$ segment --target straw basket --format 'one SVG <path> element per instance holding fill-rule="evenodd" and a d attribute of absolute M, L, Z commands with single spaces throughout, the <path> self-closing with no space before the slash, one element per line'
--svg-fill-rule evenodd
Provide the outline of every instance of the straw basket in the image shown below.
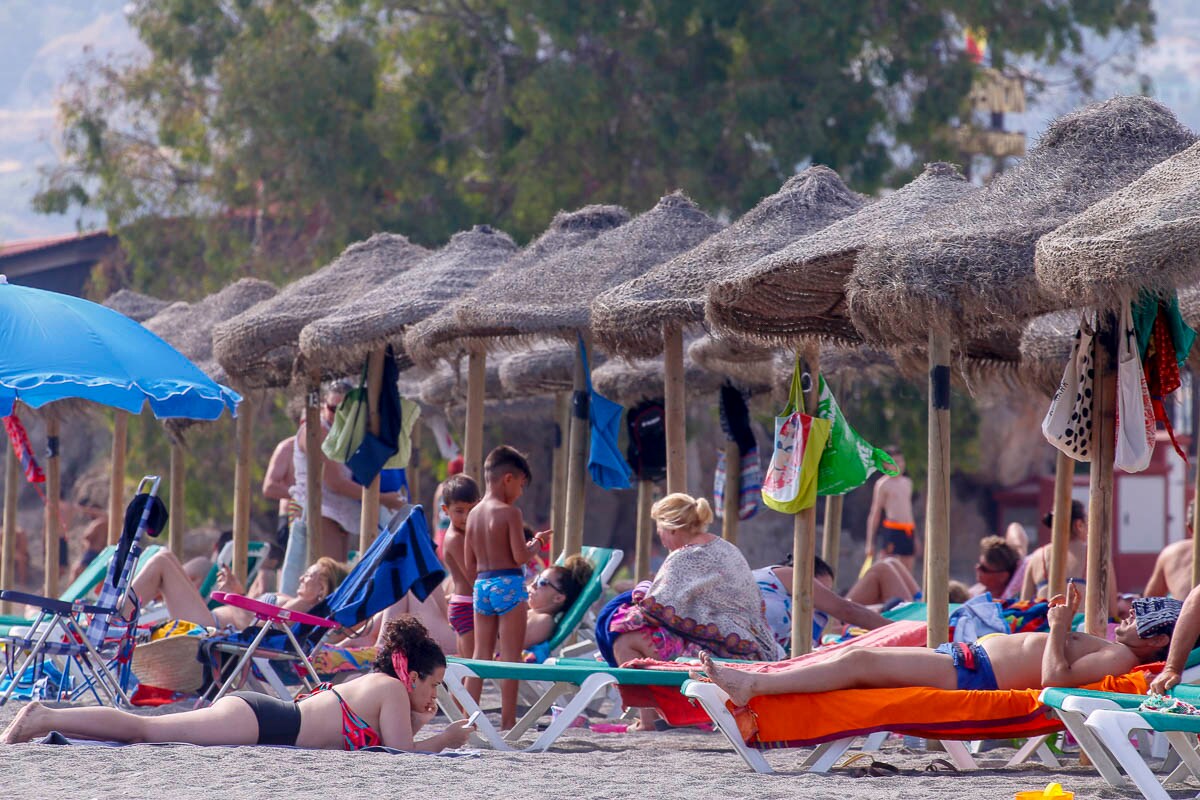
<path fill-rule="evenodd" d="M 204 683 L 204 667 L 197 659 L 202 637 L 192 636 L 172 636 L 137 645 L 134 650 L 131 666 L 140 683 L 163 689 L 181 692 L 197 692 Z"/>

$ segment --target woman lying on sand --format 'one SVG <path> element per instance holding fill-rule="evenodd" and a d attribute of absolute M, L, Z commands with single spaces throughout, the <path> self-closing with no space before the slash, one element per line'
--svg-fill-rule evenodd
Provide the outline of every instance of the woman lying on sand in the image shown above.
<path fill-rule="evenodd" d="M 371 673 L 335 688 L 326 684 L 294 703 L 255 692 L 235 692 L 204 709 L 147 718 L 107 707 L 52 709 L 34 701 L 24 708 L 0 736 L 0 743 L 10 744 L 35 740 L 55 730 L 70 738 L 141 743 L 181 742 L 202 745 L 281 745 L 315 749 L 354 750 L 376 745 L 403 750 L 437 751 L 463 746 L 470 731 L 466 720 L 451 723 L 443 732 L 417 743 L 413 735 L 435 714 L 436 690 L 443 680 L 446 658 L 423 626 L 410 616 L 390 622 Z"/>

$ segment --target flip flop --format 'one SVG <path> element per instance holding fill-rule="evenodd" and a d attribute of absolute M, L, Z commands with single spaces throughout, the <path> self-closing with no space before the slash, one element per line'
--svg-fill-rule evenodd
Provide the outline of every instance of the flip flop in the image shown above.
<path fill-rule="evenodd" d="M 868 753 L 859 753 L 845 760 L 837 769 L 845 769 L 860 761 L 868 762 L 863 766 L 855 767 L 849 771 L 850 776 L 855 778 L 870 777 L 880 777 L 898 774 L 900 770 L 896 766 L 876 760 Z"/>
<path fill-rule="evenodd" d="M 959 769 L 954 764 L 948 760 L 943 758 L 935 758 L 930 763 L 925 766 L 924 771 L 932 773 L 958 773 Z"/>

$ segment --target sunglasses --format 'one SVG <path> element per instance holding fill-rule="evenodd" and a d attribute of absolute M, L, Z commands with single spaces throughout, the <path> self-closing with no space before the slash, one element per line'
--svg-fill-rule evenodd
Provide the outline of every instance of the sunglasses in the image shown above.
<path fill-rule="evenodd" d="M 547 578 L 540 576 L 534 581 L 535 588 L 540 588 L 548 586 L 557 592 L 565 595 L 565 591 Z"/>
<path fill-rule="evenodd" d="M 1002 568 L 993 568 L 982 562 L 980 562 L 975 565 L 975 571 L 987 574 L 996 574 L 1010 571 Z"/>

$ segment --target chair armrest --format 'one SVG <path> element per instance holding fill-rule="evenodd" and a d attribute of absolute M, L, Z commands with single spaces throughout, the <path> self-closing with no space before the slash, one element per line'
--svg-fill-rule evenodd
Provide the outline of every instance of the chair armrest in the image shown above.
<path fill-rule="evenodd" d="M 38 607 L 47 612 L 63 615 L 69 615 L 78 613 L 99 614 L 97 613 L 110 614 L 116 612 L 113 608 L 87 604 L 77 601 L 73 603 L 52 598 L 10 590 L 0 590 L 0 600 Z"/>
<path fill-rule="evenodd" d="M 212 592 L 212 599 L 218 602 L 247 610 L 254 614 L 256 618 L 266 621 L 285 622 L 293 622 L 325 628 L 335 628 L 339 627 L 338 623 L 328 619 L 268 603 L 241 595 L 222 592 Z"/>

